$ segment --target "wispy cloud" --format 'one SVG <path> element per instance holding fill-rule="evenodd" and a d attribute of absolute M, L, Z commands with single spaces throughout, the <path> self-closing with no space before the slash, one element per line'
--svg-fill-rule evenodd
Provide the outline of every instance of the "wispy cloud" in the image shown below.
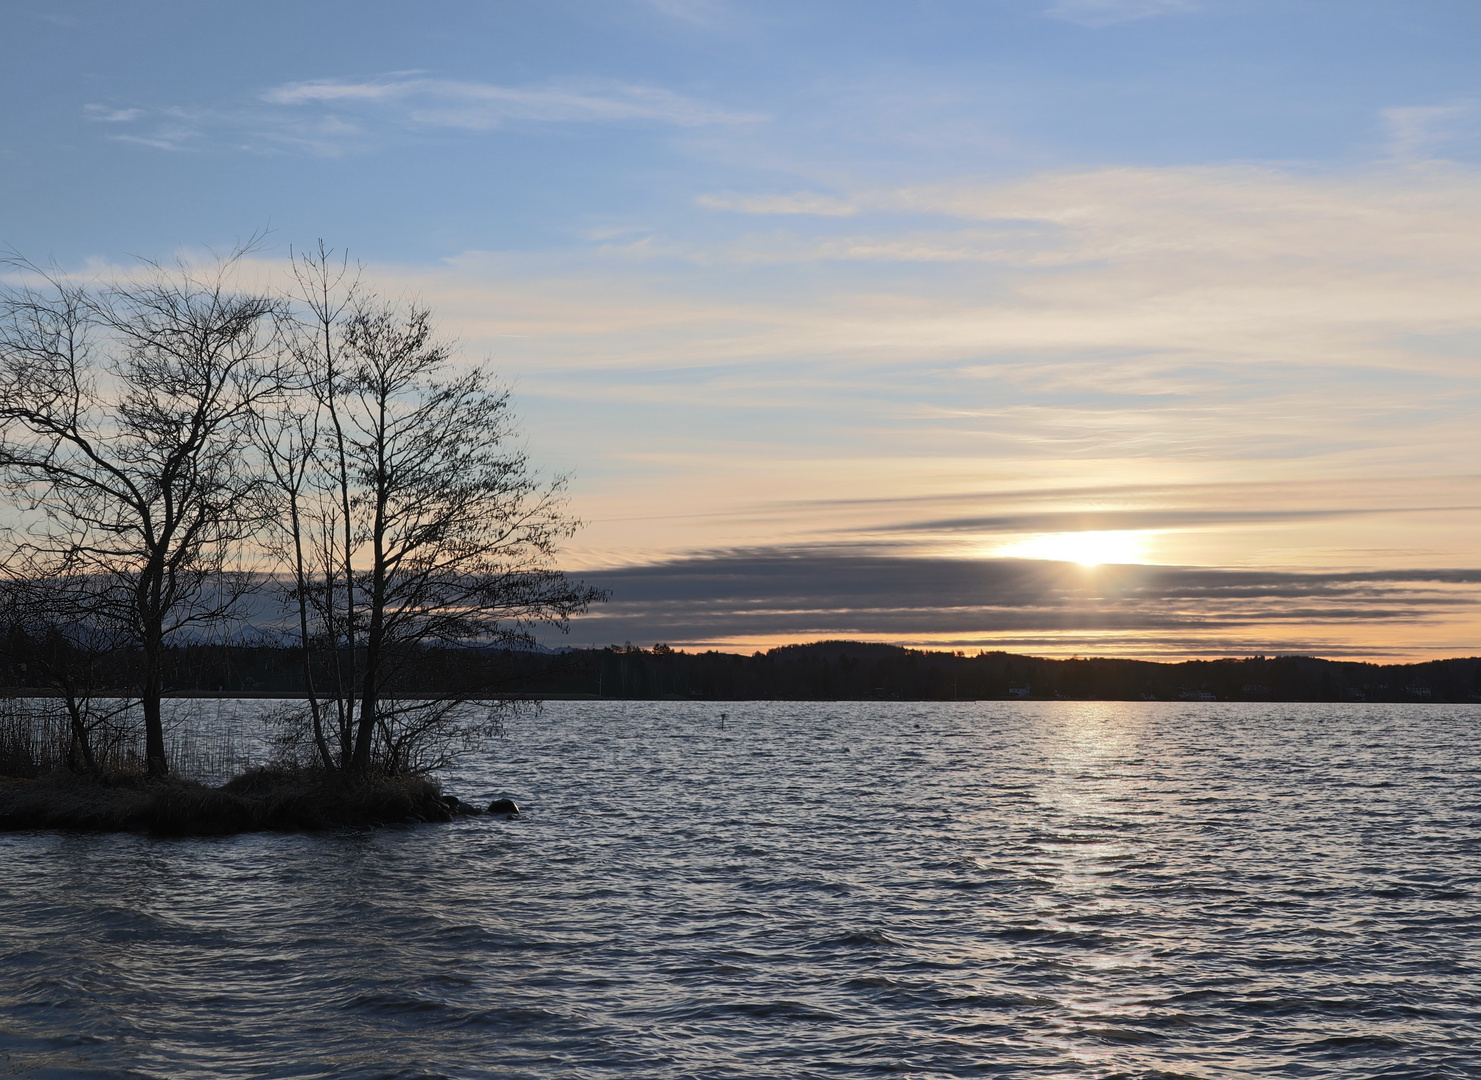
<path fill-rule="evenodd" d="M 1151 531 L 1145 558 L 1162 563 L 1284 568 L 1472 565 L 1481 485 L 1451 475 L 1475 461 L 1481 190 L 1473 169 L 1433 164 L 1335 176 L 1256 168 L 1113 169 L 858 190 L 832 179 L 815 187 L 860 208 L 851 218 L 718 216 L 707 226 L 736 232 L 711 243 L 675 242 L 649 227 L 631 245 L 598 239 L 581 256 L 469 255 L 440 268 L 385 272 L 385 279 L 436 304 L 450 330 L 516 374 L 560 466 L 580 469 L 581 567 L 668 561 L 679 551 L 862 538 L 905 555 L 987 556 L 1015 534 L 1120 528 Z M 1447 633 L 1450 649 L 1471 648 L 1440 619 L 1401 636 L 1417 649 Z M 927 220 L 935 250 L 979 253 L 952 263 L 912 261 Z M 1337 623 L 1282 639 L 1298 649 L 1341 638 Z"/>
<path fill-rule="evenodd" d="M 1024 514 L 1004 514 L 911 521 L 860 527 L 854 531 L 865 533 L 956 534 L 1049 533 L 1092 531 L 1126 531 L 1207 529 L 1211 527 L 1310 521 L 1379 513 L 1403 514 L 1481 509 L 1477 507 L 1451 507 L 1431 508 L 1391 507 L 1379 509 L 1372 508 L 1227 509 L 1205 510 L 1165 509 L 1064 511 Z"/>
<path fill-rule="evenodd" d="M 153 110 L 135 108 L 116 110 L 114 115 L 89 117 L 113 125 L 107 136 L 110 141 L 134 144 L 172 152 L 239 151 L 274 154 L 293 153 L 332 157 L 370 148 L 378 141 L 361 125 L 337 116 L 267 117 L 253 110 L 230 112 L 210 109 L 176 107 Z"/>
<path fill-rule="evenodd" d="M 835 546 L 811 548 L 761 548 L 705 553 L 651 565 L 591 573 L 590 579 L 612 588 L 612 601 L 574 627 L 575 641 L 596 644 L 627 640 L 690 645 L 847 637 L 937 646 L 1030 647 L 1060 651 L 1094 649 L 1097 639 L 1134 640 L 1140 651 L 1156 654 L 1208 653 L 1237 642 L 1252 650 L 1322 642 L 1334 627 L 1415 625 L 1442 622 L 1473 613 L 1481 594 L 1481 569 L 1427 569 L 1378 572 L 1288 572 L 1180 566 L 1107 566 L 1091 570 L 1069 563 L 1012 559 L 952 559 L 881 555 Z M 1322 652 L 1350 651 L 1351 643 Z"/>
<path fill-rule="evenodd" d="M 84 107 L 84 112 L 87 118 L 95 122 L 110 123 L 127 123 L 141 118 L 145 111 L 137 108 L 129 108 L 119 109 L 97 104 L 89 104 Z"/>
<path fill-rule="evenodd" d="M 713 27 L 729 20 L 731 10 L 719 0 L 642 0 L 647 6 L 665 16 L 700 27 Z"/>
<path fill-rule="evenodd" d="M 701 265 L 717 286 L 712 303 L 670 298 L 659 323 L 725 326 L 725 341 L 703 342 L 710 360 L 776 355 L 790 341 L 789 355 L 895 357 L 917 369 L 925 362 L 980 357 L 982 377 L 1024 388 L 1070 393 L 1111 388 L 1138 393 L 1252 392 L 1261 367 L 1278 363 L 1284 383 L 1294 389 L 1298 366 L 1448 370 L 1470 369 L 1470 345 L 1415 350 L 1398 346 L 1400 335 L 1471 334 L 1479 330 L 1474 300 L 1481 276 L 1474 254 L 1481 231 L 1481 190 L 1470 170 L 1377 170 L 1363 177 L 1302 177 L 1278 169 L 1236 168 L 1107 169 L 1042 175 L 1011 182 L 964 181 L 839 196 L 841 204 L 858 208 L 846 236 L 820 234 L 794 213 L 795 229 L 742 235 L 701 245 L 640 233 L 640 243 L 603 245 L 603 258 Z M 777 264 L 867 263 L 867 300 L 855 303 L 838 266 L 831 289 L 803 310 L 762 298 L 742 305 L 723 282 L 726 268 L 770 261 Z M 980 276 L 964 267 L 949 277 L 916 278 L 904 265 L 930 260 L 984 264 Z M 564 317 L 601 326 L 606 308 L 586 282 L 578 292 L 586 317 L 573 308 Z M 928 232 L 910 226 L 924 215 L 949 223 Z M 676 354 L 692 359 L 697 341 L 674 339 Z M 1244 384 L 1211 383 L 1209 364 Z M 648 362 L 662 365 L 661 350 L 646 333 Z M 649 305 L 619 304 L 628 324 Z M 1350 379 L 1344 400 L 1357 401 L 1361 382 Z M 880 265 L 901 264 L 898 276 L 882 279 Z M 966 401 L 950 404 L 969 416 Z"/>
<path fill-rule="evenodd" d="M 1388 138 L 1388 149 L 1392 158 L 1399 161 L 1426 160 L 1474 152 L 1481 144 L 1481 103 L 1474 101 L 1461 101 L 1438 105 L 1397 107 L 1386 110 L 1381 115 Z"/>
<path fill-rule="evenodd" d="M 1162 15 L 1194 10 L 1200 6 L 1197 0 L 1057 0 L 1046 11 L 1050 16 L 1087 27 L 1100 27 Z"/>
<path fill-rule="evenodd" d="M 108 137 L 112 141 L 130 143 L 168 151 L 194 150 L 206 144 L 210 118 L 203 114 L 181 109 L 166 109 L 152 115 L 142 110 L 132 109 L 123 111 L 132 114 L 114 122 L 131 127 L 111 132 Z"/>
<path fill-rule="evenodd" d="M 711 209 L 757 215 L 810 215 L 832 217 L 853 216 L 859 212 L 859 207 L 850 201 L 821 193 L 810 192 L 776 195 L 721 192 L 697 196 L 696 203 Z"/>
<path fill-rule="evenodd" d="M 725 110 L 655 87 L 615 83 L 599 83 L 522 87 L 414 76 L 393 76 L 367 81 L 322 80 L 288 83 L 268 90 L 260 96 L 267 104 L 294 107 L 355 107 L 379 110 L 401 124 L 417 127 L 487 130 L 517 122 L 570 123 L 647 121 L 686 126 L 755 121 L 759 115 Z"/>
<path fill-rule="evenodd" d="M 84 105 L 84 117 L 94 123 L 109 125 L 107 138 L 111 141 L 135 144 L 167 151 L 183 151 L 201 145 L 209 122 L 207 115 L 199 111 L 174 108 L 151 110 L 135 107 L 122 108 L 98 104 Z"/>
<path fill-rule="evenodd" d="M 724 110 L 657 87 L 605 82 L 554 84 L 526 87 L 432 78 L 414 71 L 367 80 L 312 80 L 287 83 L 262 91 L 254 102 L 222 107 L 173 107 L 156 109 L 88 104 L 83 112 L 88 119 L 114 127 L 108 138 L 166 150 L 225 149 L 334 156 L 369 150 L 401 136 L 453 131 L 480 133 L 516 125 L 551 124 L 646 123 L 683 127 L 750 122 L 762 119 L 758 114 Z"/>

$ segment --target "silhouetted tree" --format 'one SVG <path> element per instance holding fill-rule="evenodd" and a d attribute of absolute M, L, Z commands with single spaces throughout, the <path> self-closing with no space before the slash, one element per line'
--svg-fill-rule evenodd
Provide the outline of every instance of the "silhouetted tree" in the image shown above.
<path fill-rule="evenodd" d="M 26 686 L 50 690 L 65 709 L 68 733 L 65 760 L 70 770 L 98 775 L 105 759 L 132 742 L 138 728 L 130 720 L 135 701 L 126 695 L 131 683 L 127 653 L 133 639 L 103 603 L 97 577 L 51 577 L 26 562 L 26 550 L 10 549 L 0 579 L 0 653 L 27 676 Z"/>
<path fill-rule="evenodd" d="M 310 683 L 316 654 L 327 660 L 330 686 L 310 689 L 310 720 L 320 764 L 350 773 L 395 772 L 437 765 L 458 745 L 498 725 L 497 702 L 475 716 L 464 700 L 404 700 L 387 692 L 404 667 L 435 647 L 527 646 L 538 623 L 560 626 L 604 594 L 568 579 L 552 566 L 558 546 L 577 526 L 567 514 L 563 479 L 542 482 L 516 444 L 508 397 L 482 366 L 454 370 L 451 350 L 433 334 L 429 312 L 420 306 L 387 304 L 366 293 L 323 246 L 296 261 L 297 303 L 304 314 L 292 403 L 261 426 L 281 506 L 279 553 L 285 558 Z"/>
<path fill-rule="evenodd" d="M 228 261 L 208 276 L 151 265 L 140 279 L 88 285 L 16 260 L 10 266 L 33 282 L 0 293 L 0 474 L 21 509 L 21 524 L 11 529 L 11 549 L 34 576 L 86 582 L 91 615 L 101 625 L 122 628 L 138 647 L 143 662 L 138 681 L 149 773 L 158 776 L 168 772 L 161 709 L 164 649 L 174 633 L 225 619 L 252 582 L 229 558 L 234 546 L 258 529 L 263 506 L 251 452 L 252 411 L 278 392 L 279 301 L 227 287 Z"/>

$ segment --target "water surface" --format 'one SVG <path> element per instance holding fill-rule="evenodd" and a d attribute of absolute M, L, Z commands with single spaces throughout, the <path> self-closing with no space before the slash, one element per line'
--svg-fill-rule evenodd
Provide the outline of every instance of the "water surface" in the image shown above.
<path fill-rule="evenodd" d="M 446 780 L 466 800 L 512 794 L 526 810 L 523 817 L 352 833 L 189 840 L 45 833 L 0 835 L 0 1074 L 46 1077 L 1208 1077 L 1481 1077 L 1481 707 L 1145 703 L 766 704 L 554 703 Z"/>

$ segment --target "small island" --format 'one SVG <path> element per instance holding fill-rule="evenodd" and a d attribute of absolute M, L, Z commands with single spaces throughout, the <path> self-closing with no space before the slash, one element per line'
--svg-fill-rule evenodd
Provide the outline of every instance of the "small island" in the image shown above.
<path fill-rule="evenodd" d="M 182 778 L 154 780 L 142 774 L 114 773 L 90 776 L 61 771 L 30 778 L 0 777 L 0 830 L 55 828 L 88 831 L 145 831 L 162 835 L 219 835 L 252 831 L 288 831 L 374 827 L 435 822 L 487 815 L 491 812 L 442 793 L 436 781 L 424 776 L 381 777 L 358 783 L 270 768 L 251 769 L 218 788 Z M 519 813 L 507 799 L 490 804 L 493 811 L 506 819 Z"/>
<path fill-rule="evenodd" d="M 0 545 L 0 668 L 9 691 L 0 721 L 0 827 L 144 828 L 165 833 L 210 833 L 440 821 L 486 813 L 442 792 L 433 774 L 460 752 L 499 732 L 510 702 L 474 678 L 431 698 L 402 695 L 411 663 L 431 652 L 529 648 L 535 626 L 559 628 L 605 595 L 554 567 L 560 542 L 574 533 L 561 480 L 544 478 L 530 465 L 511 417 L 509 395 L 483 364 L 466 364 L 435 331 L 426 307 L 377 297 L 328 247 L 297 253 L 286 289 L 242 287 L 238 272 L 251 242 L 209 270 L 146 264 L 137 273 L 80 282 L 57 268 L 9 259 L 18 276 L 0 292 L 0 490 L 8 504 Z M 296 701 L 272 712 L 270 759 L 214 788 L 188 778 L 167 739 L 165 698 L 181 691 L 180 658 L 245 638 L 268 643 L 294 657 Z"/>

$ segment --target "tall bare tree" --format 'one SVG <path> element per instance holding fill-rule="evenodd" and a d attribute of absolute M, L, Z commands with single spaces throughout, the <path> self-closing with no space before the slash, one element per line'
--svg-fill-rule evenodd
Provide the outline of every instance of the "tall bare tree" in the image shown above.
<path fill-rule="evenodd" d="M 559 544 L 578 524 L 567 515 L 563 480 L 541 481 L 518 444 L 506 393 L 483 367 L 455 368 L 450 348 L 437 340 L 425 307 L 385 304 L 365 293 L 323 247 L 297 261 L 299 301 L 307 325 L 297 350 L 299 401 L 288 417 L 268 425 L 265 438 L 285 513 L 278 518 L 293 534 L 280 548 L 288 556 L 305 655 L 316 652 L 328 673 L 324 709 L 310 701 L 320 760 L 349 773 L 395 772 L 437 763 L 449 747 L 498 715 L 475 722 L 462 701 L 407 701 L 386 691 L 429 647 L 526 646 L 536 624 L 564 625 L 604 593 L 569 579 L 552 566 Z M 335 747 L 319 726 L 326 714 Z"/>
<path fill-rule="evenodd" d="M 141 278 L 101 284 L 78 283 L 28 264 L 12 262 L 12 268 L 33 281 L 0 294 L 0 475 L 20 505 L 22 524 L 13 529 L 12 544 L 40 574 L 89 581 L 94 614 L 126 628 L 143 657 L 139 683 L 149 773 L 158 777 L 168 772 L 161 708 L 165 650 L 173 634 L 225 620 L 252 582 L 230 556 L 261 524 L 260 476 L 253 469 L 252 415 L 258 406 L 279 392 L 279 301 L 228 287 L 229 261 L 208 275 L 150 265 Z"/>
<path fill-rule="evenodd" d="M 107 591 L 95 576 L 52 576 L 49 565 L 31 563 L 26 549 L 10 548 L 0 567 L 0 654 L 26 670 L 27 686 L 48 689 L 63 706 L 69 726 L 65 762 L 72 771 L 96 775 L 137 735 L 137 718 L 129 661 L 133 638 L 109 609 Z"/>

